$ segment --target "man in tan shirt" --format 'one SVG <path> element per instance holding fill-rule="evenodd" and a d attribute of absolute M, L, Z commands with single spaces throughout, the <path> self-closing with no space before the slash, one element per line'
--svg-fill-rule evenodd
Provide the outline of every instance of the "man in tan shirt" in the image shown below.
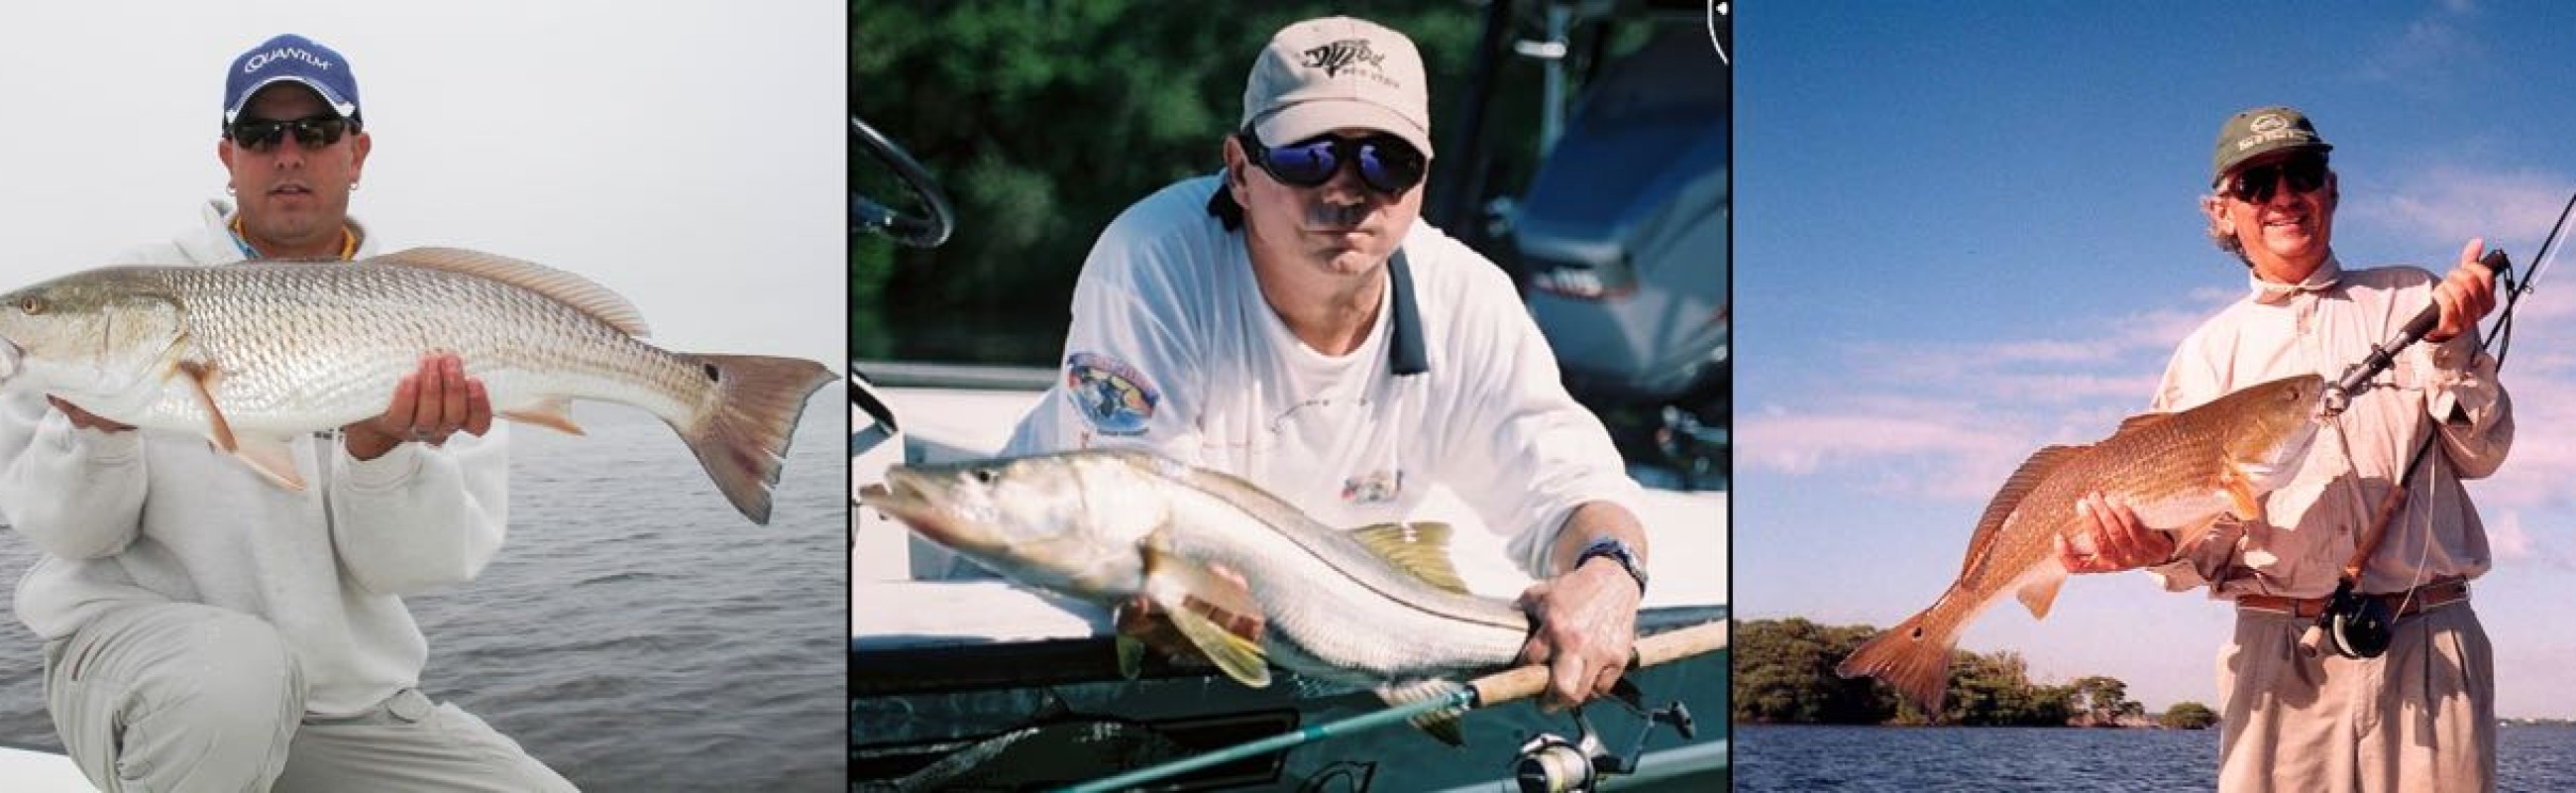
<path fill-rule="evenodd" d="M 2223 126 L 2214 160 L 2215 192 L 2201 200 L 2213 241 L 2249 266 L 2250 293 L 2201 325 L 2177 349 L 2149 406 L 2152 411 L 2184 410 L 2246 386 L 2308 373 L 2335 378 L 2431 302 L 2441 305 L 2439 325 L 2354 397 L 2335 425 L 2324 428 L 2295 482 L 2265 497 L 2266 520 L 2224 524 L 2191 547 L 2178 547 L 2170 534 L 2143 529 L 2129 507 L 2095 494 L 2079 507 L 2094 519 L 2089 535 L 2060 543 L 2060 561 L 2079 574 L 2146 568 L 2173 592 L 2208 585 L 2213 597 L 2236 603 L 2237 629 L 2217 659 L 2224 729 L 2219 780 L 2222 790 L 2493 790 L 2496 746 L 2491 647 L 2468 601 L 2468 581 L 2488 570 L 2492 556 L 2478 515 L 2460 481 L 2495 472 L 2512 444 L 2511 410 L 2491 357 L 2480 352 L 2475 324 L 2494 307 L 2494 274 L 2476 261 L 2484 242 L 2471 239 L 2445 277 L 2407 266 L 2346 270 L 2330 246 L 2339 186 L 2324 141 L 2306 116 L 2288 107 L 2262 107 L 2238 113 Z M 2364 567 L 2356 591 L 2381 598 L 2398 617 L 2387 653 L 2368 659 L 2303 654 L 2297 645 L 2375 519 L 2379 502 L 2403 480 L 2407 498 Z M 2429 435 L 2440 439 L 2409 479 L 2405 468 Z"/>

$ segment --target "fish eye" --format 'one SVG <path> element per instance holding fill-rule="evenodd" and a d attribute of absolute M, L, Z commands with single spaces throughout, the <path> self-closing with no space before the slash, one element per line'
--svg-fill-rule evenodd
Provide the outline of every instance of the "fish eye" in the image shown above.
<path fill-rule="evenodd" d="M 978 484 L 991 485 L 997 478 L 996 472 L 990 468 L 977 468 L 971 470 L 971 475 Z"/>
<path fill-rule="evenodd" d="M 17 307 L 25 314 L 36 315 L 44 313 L 47 304 L 41 297 L 30 295 L 21 298 Z"/>

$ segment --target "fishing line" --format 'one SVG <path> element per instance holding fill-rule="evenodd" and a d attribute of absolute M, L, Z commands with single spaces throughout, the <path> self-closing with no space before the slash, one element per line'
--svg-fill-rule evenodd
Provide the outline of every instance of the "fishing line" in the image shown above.
<path fill-rule="evenodd" d="M 2576 194 L 2573 193 L 2521 279 L 2508 282 L 2505 302 L 2491 333 L 2481 343 L 2481 351 L 2492 348 L 2499 372 L 2510 349 L 2512 322 L 2522 296 L 2530 292 L 2541 274 L 2553 263 L 2571 216 L 2576 216 Z M 2507 277 L 2506 273 L 2498 272 L 2499 277 Z"/>
<path fill-rule="evenodd" d="M 2412 498 L 2416 476 L 2450 419 L 2440 416 L 2398 473 L 2394 486 L 2339 578 L 2338 587 L 2316 626 L 2301 641 L 2302 648 L 2313 648 L 2321 634 L 2331 631 L 2337 653 L 2352 658 L 2374 658 L 2385 652 L 2395 618 L 2419 596 L 2434 539 L 2429 512 L 2409 523 L 2420 523 L 2419 553 L 2407 588 L 2395 609 L 2383 615 L 2372 613 L 2367 596 L 2356 593 L 2363 571 L 2388 526 Z M 2553 263 L 2570 218 L 2576 216 L 2576 195 L 2572 195 L 2520 281 L 2513 280 L 2509 261 L 2501 249 L 2491 250 L 2479 260 L 2494 273 L 2506 297 L 2491 329 L 2477 345 L 2479 355 L 2492 354 L 2491 371 L 2499 374 L 2510 345 L 2512 322 L 2522 297 L 2530 292 L 2539 275 Z M 2439 324 L 2439 303 L 2427 305 L 2387 343 L 2374 346 L 2369 354 L 2328 387 L 2324 404 L 2325 417 L 2333 421 L 2346 458 L 2349 489 L 2358 499 L 2358 473 L 2350 458 L 2342 420 L 2351 392 L 2372 387 L 2370 381 L 2393 365 L 2397 354 Z M 2426 497 L 2433 495 L 2431 482 L 2425 482 Z M 2461 332 L 2476 333 L 2473 325 Z"/>

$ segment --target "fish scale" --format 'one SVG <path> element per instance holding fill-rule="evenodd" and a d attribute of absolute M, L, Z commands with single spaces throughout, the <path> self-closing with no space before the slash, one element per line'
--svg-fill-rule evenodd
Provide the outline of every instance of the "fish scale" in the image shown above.
<path fill-rule="evenodd" d="M 164 269 L 167 290 L 192 320 L 190 339 L 222 372 L 215 393 L 238 427 L 263 431 L 317 422 L 334 427 L 379 414 L 398 380 L 416 371 L 419 357 L 437 348 L 458 353 L 470 375 L 483 380 L 497 409 L 520 408 L 545 393 L 600 393 L 672 421 L 706 400 L 713 387 L 676 359 L 556 301 L 488 279 L 429 268 L 324 266 L 298 263 Z M 168 393 L 151 408 L 161 420 L 202 422 L 202 407 L 183 393 Z"/>
<path fill-rule="evenodd" d="M 2004 594 L 2016 591 L 2035 617 L 2044 617 L 2068 571 L 2057 561 L 2056 538 L 2080 536 L 2092 523 L 2075 510 L 2086 494 L 2099 492 L 2131 507 L 2147 528 L 2179 534 L 2177 545 L 2188 545 L 2214 521 L 2232 511 L 2242 520 L 2260 519 L 2261 496 L 2288 483 L 2302 464 L 2317 430 L 2316 414 L 2324 378 L 2308 374 L 2254 385 L 2180 413 L 2132 417 L 2110 436 L 2092 445 L 2043 448 L 2008 479 L 1981 516 L 1955 580 L 1932 606 L 1872 638 L 1836 667 L 1842 677 L 1878 676 L 1932 718 L 1940 717 L 1955 640 L 1971 620 Z"/>

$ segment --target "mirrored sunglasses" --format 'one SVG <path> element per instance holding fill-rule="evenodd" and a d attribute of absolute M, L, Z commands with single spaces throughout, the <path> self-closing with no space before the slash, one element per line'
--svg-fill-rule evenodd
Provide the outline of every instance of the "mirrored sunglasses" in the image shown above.
<path fill-rule="evenodd" d="M 1351 139 L 1326 134 L 1278 147 L 1264 146 L 1249 130 L 1238 134 L 1251 160 L 1278 182 L 1301 188 L 1319 187 L 1331 181 L 1346 162 L 1354 165 L 1363 183 L 1373 190 L 1388 195 L 1399 194 L 1420 184 L 1426 175 L 1427 161 L 1422 154 L 1402 138 L 1382 132 Z"/>

